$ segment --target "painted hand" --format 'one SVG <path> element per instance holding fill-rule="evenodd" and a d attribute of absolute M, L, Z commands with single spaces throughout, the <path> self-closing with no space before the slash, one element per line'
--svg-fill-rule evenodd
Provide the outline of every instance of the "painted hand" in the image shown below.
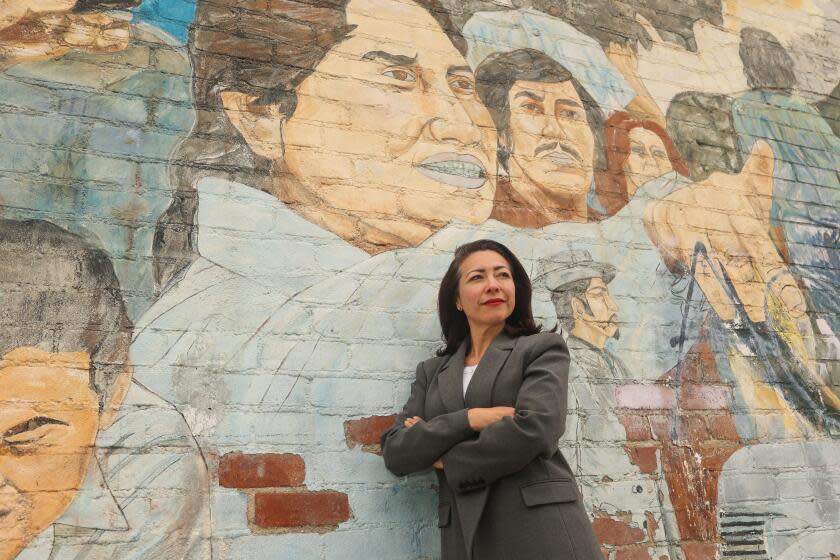
<path fill-rule="evenodd" d="M 130 38 L 130 25 L 128 21 L 112 17 L 102 13 L 77 14 L 66 12 L 48 12 L 36 14 L 27 13 L 22 19 L 13 20 L 10 15 L 2 20 L 3 27 L 0 31 L 0 67 L 7 67 L 19 62 L 55 58 L 73 50 L 83 50 L 91 52 L 114 52 L 124 50 L 128 45 Z"/>
<path fill-rule="evenodd" d="M 722 320 L 733 320 L 736 315 L 735 306 L 722 281 L 724 269 L 731 280 L 735 291 L 750 320 L 760 323 L 766 319 L 767 295 L 773 293 L 792 318 L 800 318 L 805 312 L 805 299 L 796 279 L 787 266 L 770 236 L 770 209 L 772 200 L 774 156 L 770 146 L 762 141 L 757 141 L 740 174 L 734 175 L 715 173 L 704 181 L 687 185 L 661 200 L 650 204 L 646 210 L 645 223 L 649 236 L 669 264 L 681 263 L 684 268 L 689 269 L 696 244 L 701 243 L 708 252 L 711 264 L 701 258 L 697 262 L 695 278 L 712 306 Z"/>

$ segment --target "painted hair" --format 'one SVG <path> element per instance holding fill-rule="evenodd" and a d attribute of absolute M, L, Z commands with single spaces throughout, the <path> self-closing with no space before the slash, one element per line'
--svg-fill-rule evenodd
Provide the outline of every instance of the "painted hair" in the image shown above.
<path fill-rule="evenodd" d="M 100 407 L 110 398 L 116 380 L 128 363 L 132 326 L 127 314 L 119 283 L 107 254 L 79 237 L 47 221 L 35 220 L 20 221 L 0 219 L 0 356 L 20 347 L 36 347 L 48 352 L 87 352 L 91 357 L 90 376 L 91 388 L 99 395 Z"/>
<path fill-rule="evenodd" d="M 673 142 L 664 128 L 653 121 L 634 119 L 626 111 L 613 114 L 605 125 L 604 136 L 606 144 L 607 167 L 604 174 L 596 183 L 596 194 L 605 210 L 607 216 L 613 215 L 629 202 L 629 196 L 626 175 L 624 171 L 624 167 L 630 155 L 630 133 L 637 128 L 647 129 L 657 135 L 664 147 L 672 167 L 676 172 L 684 176 L 689 176 L 688 167 Z"/>
<path fill-rule="evenodd" d="M 189 136 L 177 148 L 170 161 L 170 173 L 176 189 L 171 204 L 158 221 L 153 246 L 156 285 L 161 290 L 194 259 L 193 240 L 194 217 L 197 206 L 194 184 L 204 176 L 220 177 L 266 189 L 274 176 L 283 173 L 274 163 L 254 153 L 244 141 L 235 141 L 240 136 L 225 114 L 221 98 L 222 91 L 236 91 L 253 97 L 252 107 L 275 105 L 289 118 L 293 115 L 297 105 L 297 89 L 334 47 L 346 39 L 355 27 L 347 24 L 346 10 L 349 0 L 325 0 L 318 2 L 259 3 L 248 0 L 199 0 L 187 45 L 193 70 L 192 93 L 197 112 L 196 122 Z M 428 11 L 460 52 L 466 53 L 465 41 L 438 0 L 411 0 Z"/>

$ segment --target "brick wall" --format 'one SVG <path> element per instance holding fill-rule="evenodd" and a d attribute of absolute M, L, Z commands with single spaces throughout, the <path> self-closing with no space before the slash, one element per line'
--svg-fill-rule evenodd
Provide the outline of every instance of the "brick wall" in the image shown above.
<path fill-rule="evenodd" d="M 558 446 L 572 470 L 606 560 L 825 559 L 840 557 L 840 309 L 836 299 L 840 273 L 840 39 L 837 2 L 670 1 L 338 0 L 149 0 L 52 6 L 24 0 L 0 8 L 0 494 L 0 559 L 77 556 L 131 558 L 439 559 L 436 480 L 430 468 L 401 478 L 385 470 L 379 441 L 407 400 L 417 364 L 441 347 L 437 291 L 457 245 L 488 237 L 510 246 L 532 278 L 534 318 L 548 328 L 559 325 L 570 349 L 569 400 L 555 405 L 567 424 Z"/>

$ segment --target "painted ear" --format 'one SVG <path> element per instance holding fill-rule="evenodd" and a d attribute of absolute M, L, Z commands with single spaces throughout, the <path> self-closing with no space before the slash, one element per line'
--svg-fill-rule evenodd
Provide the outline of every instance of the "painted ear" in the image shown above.
<path fill-rule="evenodd" d="M 107 402 L 103 403 L 103 409 L 100 418 L 99 429 L 104 430 L 111 426 L 115 420 L 121 406 L 124 401 L 133 379 L 133 367 L 127 363 L 126 365 L 115 380 L 110 392 L 110 397 Z"/>
<path fill-rule="evenodd" d="M 232 91 L 222 91 L 220 96 L 226 116 L 234 126 L 254 153 L 267 159 L 274 160 L 282 158 L 284 151 L 282 130 L 286 120 L 286 116 L 280 112 L 278 105 L 258 105 L 254 103 L 256 97 L 240 92 Z"/>
<path fill-rule="evenodd" d="M 577 320 L 585 315 L 585 311 L 583 302 L 577 297 L 571 297 L 570 302 L 573 314 L 573 318 Z"/>

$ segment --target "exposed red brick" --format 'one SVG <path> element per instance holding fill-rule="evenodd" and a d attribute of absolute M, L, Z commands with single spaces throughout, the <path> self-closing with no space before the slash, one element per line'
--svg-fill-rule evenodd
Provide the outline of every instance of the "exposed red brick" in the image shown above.
<path fill-rule="evenodd" d="M 293 487 L 303 485 L 305 477 L 305 466 L 303 458 L 294 454 L 254 454 L 228 453 L 221 458 L 219 468 L 219 483 L 222 487 L 243 489 L 254 488 Z"/>
<path fill-rule="evenodd" d="M 647 523 L 646 529 L 649 537 L 649 541 L 653 542 L 656 538 L 656 532 L 658 528 L 658 523 L 654 515 L 650 512 L 646 511 L 645 516 Z"/>
<path fill-rule="evenodd" d="M 714 543 L 704 542 L 682 542 L 681 547 L 685 557 L 685 560 L 708 560 L 717 557 L 718 545 Z"/>
<path fill-rule="evenodd" d="M 740 437 L 733 419 L 730 412 L 725 414 L 717 414 L 708 416 L 707 419 L 711 434 L 715 439 L 736 442 L 740 442 Z"/>
<path fill-rule="evenodd" d="M 593 528 L 599 541 L 603 545 L 618 545 L 633 544 L 645 541 L 645 534 L 643 530 L 639 528 L 632 527 L 627 523 L 623 521 L 604 516 L 598 516 L 593 521 Z"/>
<path fill-rule="evenodd" d="M 639 546 L 625 547 L 617 550 L 615 558 L 617 560 L 650 560 L 650 554 L 647 546 L 637 545 Z"/>
<path fill-rule="evenodd" d="M 379 448 L 379 439 L 382 434 L 393 425 L 396 417 L 394 414 L 389 416 L 373 416 L 352 420 L 348 420 L 344 422 L 345 435 L 347 444 L 349 448 L 353 448 L 361 444 L 364 450 L 379 454 L 381 452 Z"/>
<path fill-rule="evenodd" d="M 303 492 L 257 492 L 254 497 L 254 522 L 257 526 L 265 528 L 288 528 L 297 527 L 336 526 L 340 523 L 350 519 L 350 509 L 347 495 L 339 492 L 331 491 L 325 491 L 315 492 L 305 491 Z"/>
<path fill-rule="evenodd" d="M 683 385 L 680 397 L 681 408 L 685 410 L 700 410 L 729 409 L 731 406 L 730 391 L 728 387 L 723 385 L 701 385 L 697 383 L 687 383 Z"/>
<path fill-rule="evenodd" d="M 671 441 L 672 439 L 671 427 L 673 423 L 671 415 L 666 416 L 662 415 L 653 415 L 649 417 L 649 423 L 652 429 L 654 439 L 661 441 Z"/>
<path fill-rule="evenodd" d="M 620 414 L 618 417 L 625 430 L 628 441 L 647 441 L 652 439 L 652 434 L 649 422 L 647 416 L 636 414 Z"/>
<path fill-rule="evenodd" d="M 656 456 L 656 447 L 635 447 L 625 446 L 625 449 L 632 463 L 638 466 L 641 472 L 645 474 L 652 474 L 656 472 L 657 465 Z"/>
<path fill-rule="evenodd" d="M 703 417 L 698 415 L 688 415 L 682 417 L 680 424 L 681 431 L 680 438 L 686 438 L 691 442 L 702 442 L 711 440 L 708 428 Z"/>

